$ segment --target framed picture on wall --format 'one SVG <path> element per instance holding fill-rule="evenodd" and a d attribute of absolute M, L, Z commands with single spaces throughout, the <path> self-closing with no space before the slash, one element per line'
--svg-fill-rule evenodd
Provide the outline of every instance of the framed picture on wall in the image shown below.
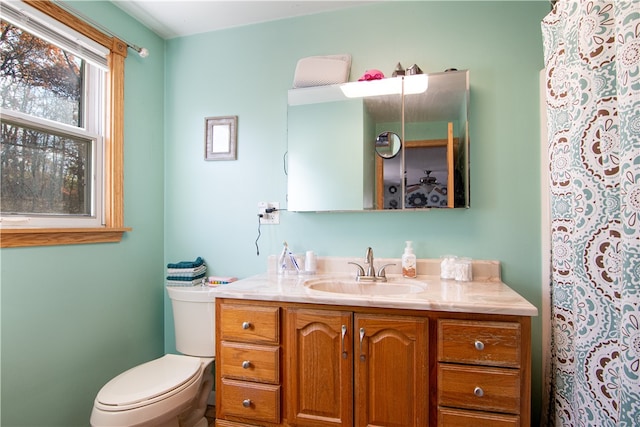
<path fill-rule="evenodd" d="M 237 160 L 237 116 L 224 116 L 222 117 L 209 117 L 205 118 L 205 160 Z"/>

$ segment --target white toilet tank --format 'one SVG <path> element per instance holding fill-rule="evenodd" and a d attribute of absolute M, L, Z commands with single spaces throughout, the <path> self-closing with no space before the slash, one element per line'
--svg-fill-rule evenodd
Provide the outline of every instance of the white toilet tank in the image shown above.
<path fill-rule="evenodd" d="M 180 353 L 191 356 L 204 357 L 215 357 L 215 289 L 207 286 L 191 286 L 187 287 L 177 286 L 167 286 L 167 291 L 172 303 L 176 344 L 176 348 Z"/>

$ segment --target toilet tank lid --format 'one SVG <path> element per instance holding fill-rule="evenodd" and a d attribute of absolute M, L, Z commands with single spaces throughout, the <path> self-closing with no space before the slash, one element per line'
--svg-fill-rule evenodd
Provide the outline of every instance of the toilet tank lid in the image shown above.
<path fill-rule="evenodd" d="M 170 300 L 187 301 L 199 303 L 214 303 L 218 292 L 218 288 L 206 286 L 168 286 L 166 287 Z"/>
<path fill-rule="evenodd" d="M 132 368 L 110 380 L 98 393 L 96 400 L 105 405 L 124 406 L 146 401 L 165 394 L 187 382 L 200 372 L 201 358 L 169 354 L 162 357 Z"/>

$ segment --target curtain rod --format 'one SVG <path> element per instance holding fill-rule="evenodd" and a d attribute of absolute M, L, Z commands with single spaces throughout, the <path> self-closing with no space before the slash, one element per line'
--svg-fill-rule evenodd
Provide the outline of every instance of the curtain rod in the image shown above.
<path fill-rule="evenodd" d="M 56 0 L 52 0 L 55 4 L 68 12 L 90 24 L 111 37 L 115 37 L 121 40 L 130 48 L 138 53 L 140 57 L 145 58 L 149 55 L 148 49 L 144 48 L 132 43 L 117 35 L 102 25 L 89 18 L 74 8 L 66 4 L 62 1 Z"/>

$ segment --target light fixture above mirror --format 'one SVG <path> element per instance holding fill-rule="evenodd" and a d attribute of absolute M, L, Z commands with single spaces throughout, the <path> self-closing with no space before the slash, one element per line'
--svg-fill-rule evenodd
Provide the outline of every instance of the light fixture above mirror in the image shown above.
<path fill-rule="evenodd" d="M 391 78 L 386 78 L 375 80 L 351 82 L 339 85 L 341 90 L 347 98 L 360 98 L 385 95 L 402 94 L 417 94 L 426 92 L 428 88 L 428 75 L 423 74 L 418 75 L 402 76 Z"/>

